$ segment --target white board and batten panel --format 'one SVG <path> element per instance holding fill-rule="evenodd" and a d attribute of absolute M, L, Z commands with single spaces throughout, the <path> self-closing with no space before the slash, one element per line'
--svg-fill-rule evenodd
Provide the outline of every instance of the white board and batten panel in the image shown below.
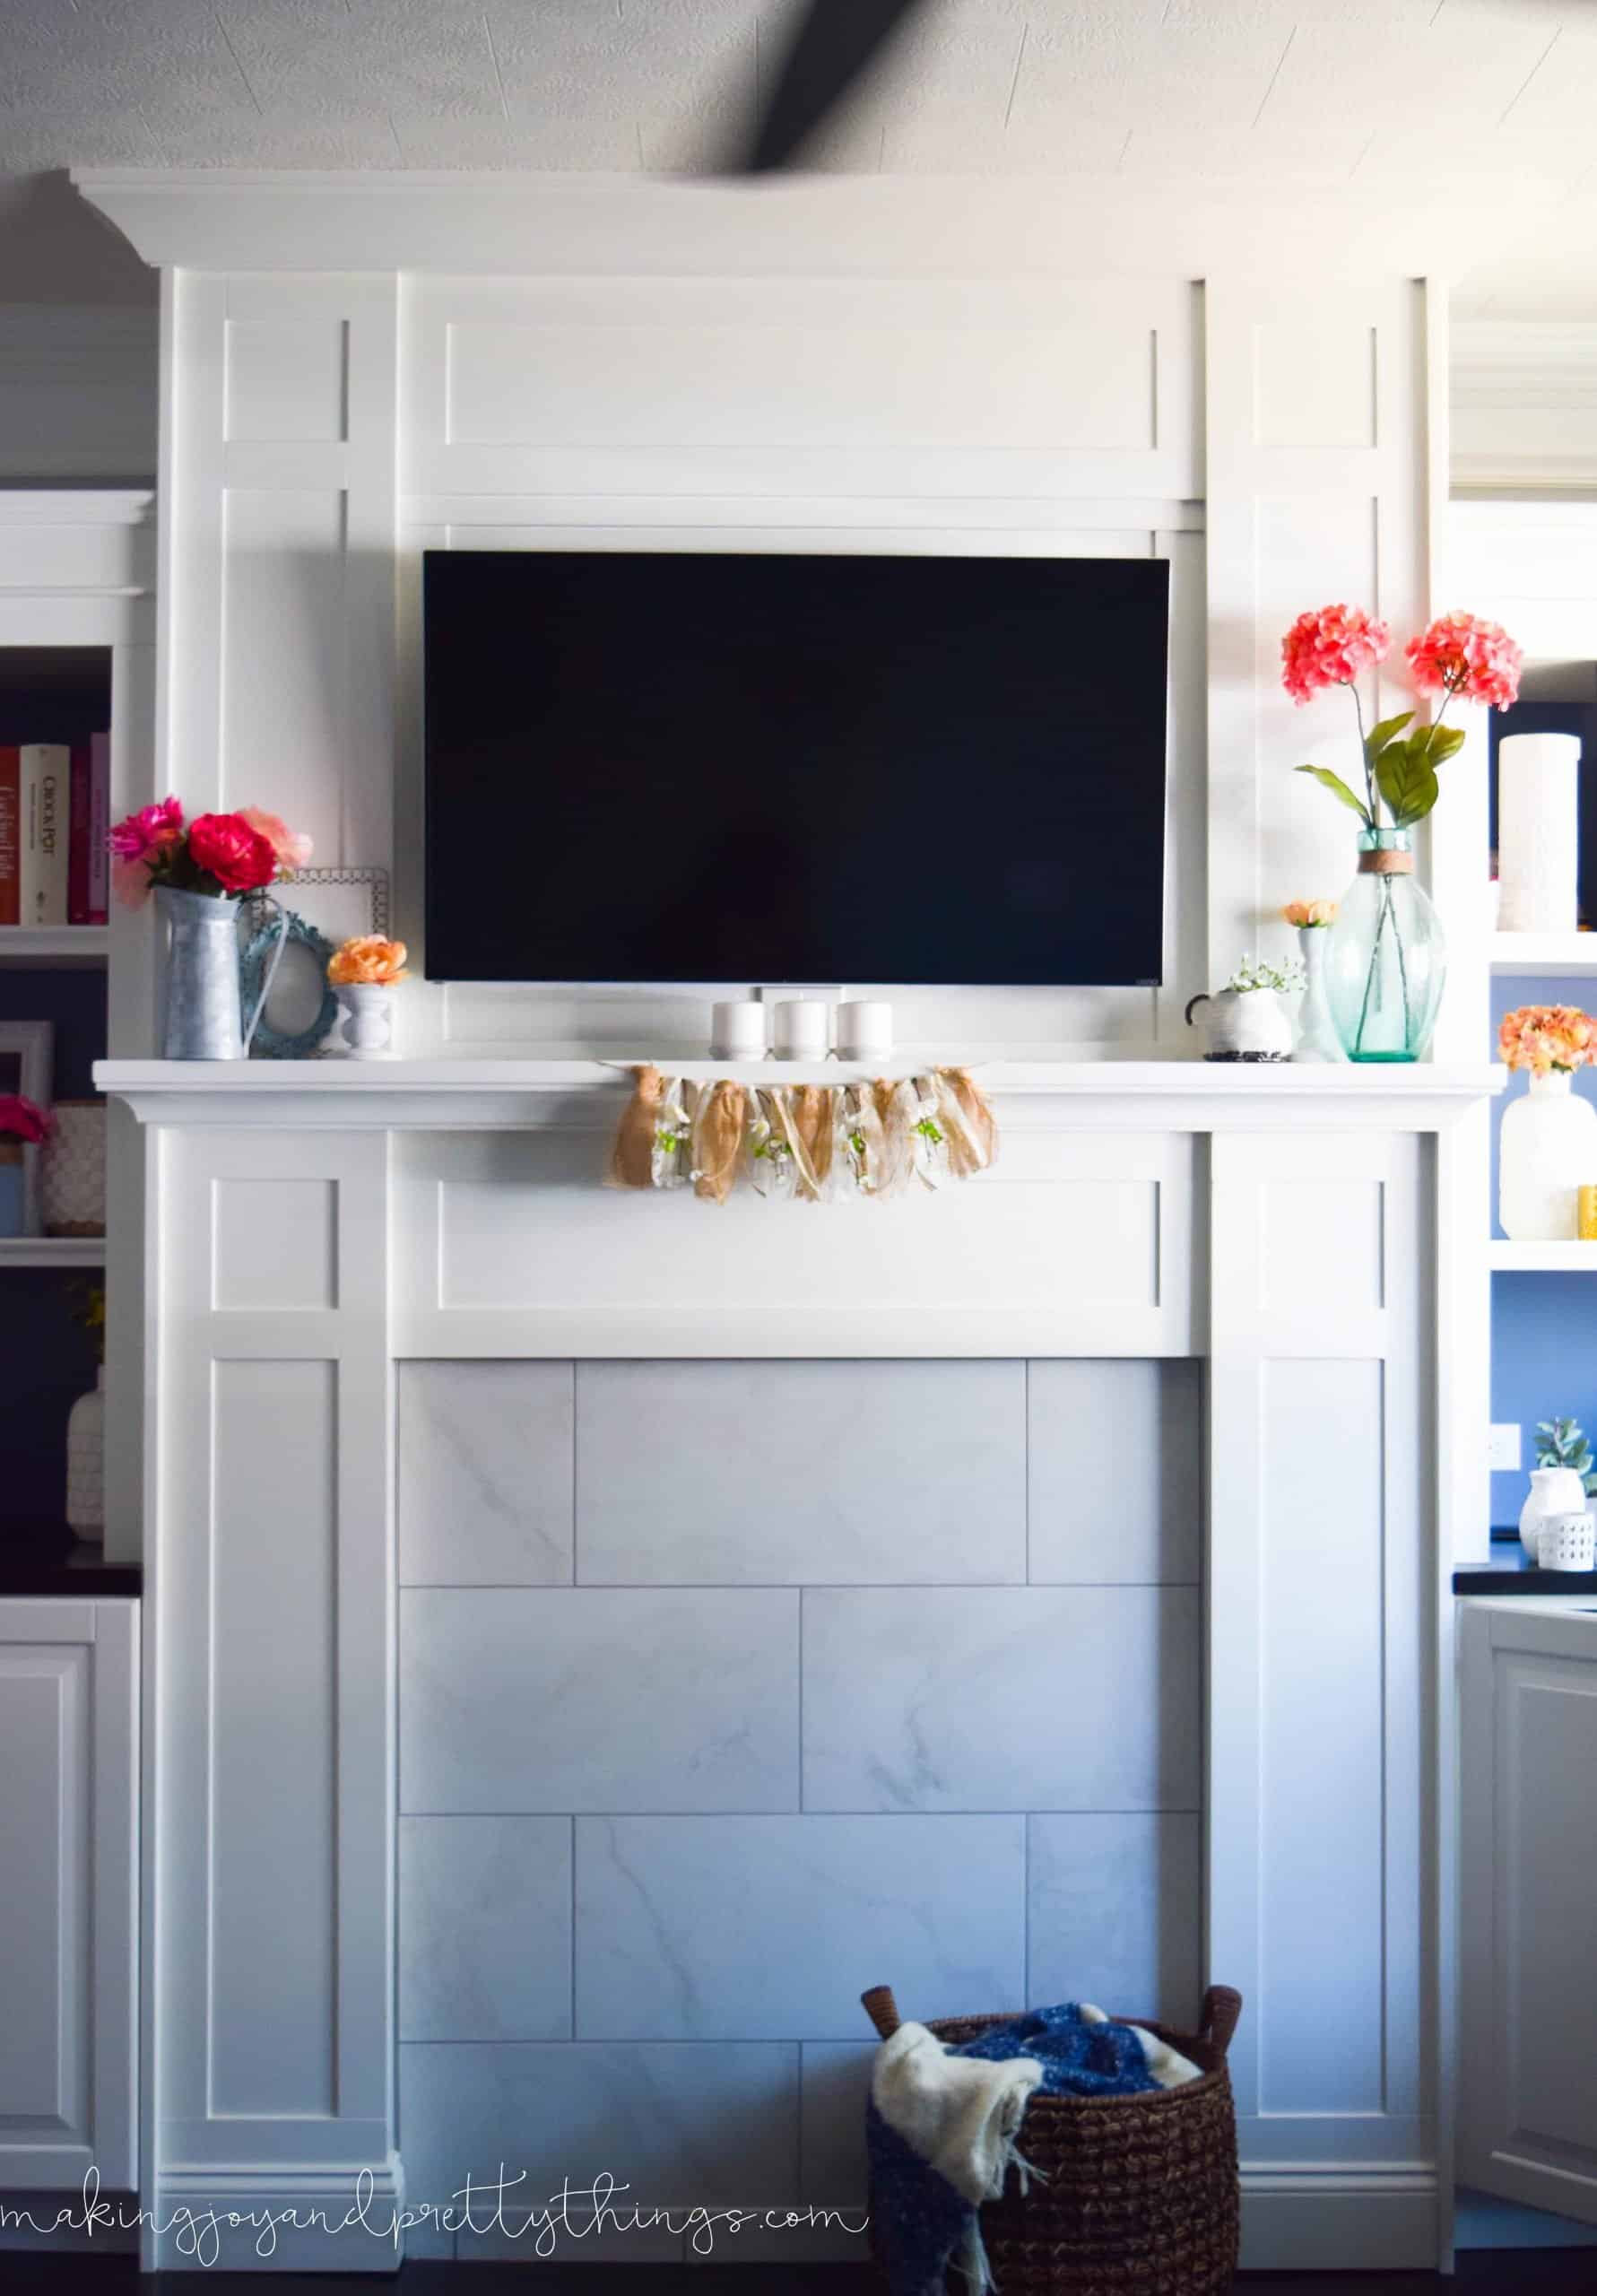
<path fill-rule="evenodd" d="M 601 1193 L 594 1185 L 605 1142 L 590 1131 L 404 1136 L 394 1148 L 394 1348 L 399 1356 L 776 1356 L 1178 1355 L 1193 1352 L 1193 1232 L 1196 1145 L 1190 1135 L 1016 1133 L 993 1171 L 929 1196 L 827 1207 L 764 1201 L 742 1190 L 725 1207 L 699 1203 L 688 1188 L 670 1196 Z"/>
<path fill-rule="evenodd" d="M 34 1598 L 0 1603 L 0 1871 L 5 1874 L 5 1951 L 0 1964 L 0 2189 L 79 2191 L 91 2169 L 108 2192 L 136 2187 L 138 1606 L 131 1601 Z"/>
<path fill-rule="evenodd" d="M 1428 1487 L 1424 1462 L 1420 1209 L 1428 1144 L 1414 1136 L 1321 1134 L 1309 1137 L 1217 1136 L 1211 1144 L 1209 1968 L 1250 2003 L 1231 2053 L 1248 2208 L 1245 2263 L 1305 2262 L 1304 2227 L 1315 2219 L 1338 2262 L 1429 2265 L 1436 2254 L 1436 2187 L 1425 1937 L 1428 1900 L 1423 1698 L 1427 1681 Z"/>
<path fill-rule="evenodd" d="M 207 2011 L 161 2021 L 154 2066 L 156 2135 L 163 2190 L 228 2205 L 230 2163 L 280 2179 L 284 2205 L 344 2194 L 362 2166 L 392 2181 L 393 1619 L 385 1136 L 282 1132 L 247 1135 L 195 1132 L 166 1138 L 161 1170 L 165 1296 L 161 1563 L 152 1590 L 164 1656 L 158 1753 L 162 1807 L 153 1890 L 165 1912 L 153 1976 L 158 1999 L 205 2001 Z"/>
<path fill-rule="evenodd" d="M 1458 2168 L 1461 2183 L 1513 2202 L 1597 2225 L 1597 2005 L 1592 1984 L 1597 1874 L 1597 1620 L 1583 1604 L 1478 1602 L 1463 1605 L 1460 1621 L 1462 1958 L 1462 2107 Z"/>

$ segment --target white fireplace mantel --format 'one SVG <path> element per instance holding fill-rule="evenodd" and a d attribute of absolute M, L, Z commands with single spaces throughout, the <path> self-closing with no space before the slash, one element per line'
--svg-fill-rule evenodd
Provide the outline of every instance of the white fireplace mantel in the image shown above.
<path fill-rule="evenodd" d="M 345 1130 L 602 1129 L 615 1119 L 629 1082 L 628 1063 L 574 1056 L 558 1058 L 344 1060 L 337 1058 L 232 1064 L 110 1061 L 97 1065 L 94 1082 L 149 1125 L 247 1128 L 293 1126 Z M 1028 1130 L 1117 1127 L 1200 1132 L 1299 1126 L 1306 1121 L 1350 1129 L 1434 1130 L 1503 1087 L 1506 1072 L 1485 1064 L 1369 1067 L 1234 1063 L 982 1059 L 962 1054 L 1008 1124 Z M 917 1061 L 907 1054 L 868 1069 L 838 1063 L 656 1061 L 663 1069 L 692 1082 L 723 1078 L 765 1085 L 844 1084 L 949 1061 L 948 1052 L 926 1053 Z"/>
<path fill-rule="evenodd" d="M 741 1195 L 724 1209 L 603 1192 L 603 1148 L 627 1088 L 615 1067 L 576 1058 L 202 1065 L 117 1060 L 96 1074 L 150 1129 L 145 1319 L 147 1715 L 143 2199 L 165 2222 L 175 2209 L 344 2208 L 362 2170 L 381 2211 L 406 2192 L 395 2108 L 396 1387 L 404 1360 L 1093 1357 L 1202 1360 L 1205 1389 L 1206 1974 L 1239 1987 L 1249 2005 L 1232 2055 L 1244 2162 L 1245 2263 L 1261 2267 L 1431 2267 L 1445 2251 L 1453 2033 L 1450 1567 L 1485 1506 L 1486 1115 L 1501 1068 L 1378 1069 L 1002 1061 L 982 1069 L 1005 1136 L 998 1169 L 930 1200 L 804 1212 Z M 230 2262 L 281 2268 L 393 2268 L 381 2241 L 288 2236 L 262 2258 L 247 2232 L 223 2245 Z M 149 2268 L 190 2263 L 170 2234 L 146 2244 Z"/>

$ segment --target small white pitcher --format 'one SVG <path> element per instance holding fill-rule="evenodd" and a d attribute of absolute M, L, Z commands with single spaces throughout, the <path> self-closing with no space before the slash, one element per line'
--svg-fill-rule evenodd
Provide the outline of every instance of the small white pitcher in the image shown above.
<path fill-rule="evenodd" d="M 1213 994 L 1203 993 L 1192 998 L 1185 1010 L 1187 1025 L 1200 1025 L 1205 1031 L 1208 1047 L 1202 1057 L 1210 1061 L 1275 1062 L 1289 1058 L 1294 1033 L 1291 1019 L 1277 993 L 1265 987 L 1243 991 L 1228 988 Z M 1200 1022 L 1194 1023 L 1193 1014 L 1200 1004 L 1208 1006 Z"/>
<path fill-rule="evenodd" d="M 1522 1544 L 1532 1567 L 1540 1562 L 1540 1537 L 1543 1524 L 1551 1518 L 1578 1513 L 1584 1509 L 1587 1502 L 1583 1478 L 1575 1470 L 1567 1467 L 1545 1467 L 1532 1470 L 1530 1478 L 1532 1488 L 1521 1513 L 1519 1526 Z"/>

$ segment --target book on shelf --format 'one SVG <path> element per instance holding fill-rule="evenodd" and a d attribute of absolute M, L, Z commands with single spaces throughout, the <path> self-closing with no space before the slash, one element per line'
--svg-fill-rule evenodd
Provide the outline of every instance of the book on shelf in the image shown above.
<path fill-rule="evenodd" d="M 16 744 L 0 744 L 0 926 L 18 925 L 20 918 L 20 752 Z"/>
<path fill-rule="evenodd" d="M 20 745 L 21 817 L 20 920 L 24 926 L 43 926 L 64 925 L 67 920 L 68 822 L 71 752 L 66 744 L 34 743 Z"/>
<path fill-rule="evenodd" d="M 109 736 L 97 734 L 80 743 L 0 744 L 0 926 L 104 925 L 108 918 Z"/>

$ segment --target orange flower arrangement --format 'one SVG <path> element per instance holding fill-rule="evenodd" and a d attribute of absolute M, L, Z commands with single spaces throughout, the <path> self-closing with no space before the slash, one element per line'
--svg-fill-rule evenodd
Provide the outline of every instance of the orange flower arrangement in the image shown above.
<path fill-rule="evenodd" d="M 1532 1074 L 1569 1073 L 1597 1059 L 1597 1021 L 1578 1008 L 1553 1005 L 1517 1007 L 1505 1015 L 1498 1031 L 1498 1055 L 1510 1070 L 1529 1069 Z"/>
<path fill-rule="evenodd" d="M 392 986 L 406 978 L 406 944 L 373 934 L 345 939 L 329 960 L 326 975 L 333 987 L 369 986 Z"/>
<path fill-rule="evenodd" d="M 1335 923 L 1339 905 L 1333 900 L 1294 900 L 1284 905 L 1281 913 L 1284 921 L 1296 929 L 1328 927 Z"/>

